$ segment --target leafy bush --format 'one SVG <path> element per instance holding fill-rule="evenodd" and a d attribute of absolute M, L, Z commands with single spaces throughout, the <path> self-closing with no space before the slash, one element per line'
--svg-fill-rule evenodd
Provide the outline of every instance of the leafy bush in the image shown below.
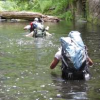
<path fill-rule="evenodd" d="M 39 5 L 42 12 L 42 13 L 50 8 L 52 4 L 52 0 L 38 0 Z"/>
<path fill-rule="evenodd" d="M 15 2 L 5 1 L 7 2 L 4 1 L 0 3 L 1 10 L 11 11 L 16 10 L 17 10 L 18 7 Z"/>
<path fill-rule="evenodd" d="M 71 20 L 73 19 L 73 15 L 71 11 L 70 10 L 65 13 L 65 17 L 66 21 Z"/>
<path fill-rule="evenodd" d="M 60 18 L 65 20 L 68 21 L 69 21 L 73 19 L 73 15 L 71 11 L 70 10 L 64 13 L 59 15 Z"/>
<path fill-rule="evenodd" d="M 23 11 L 23 10 L 27 11 L 40 12 L 44 13 L 51 14 L 58 16 L 60 16 L 60 18 L 62 18 L 66 20 L 71 20 L 73 19 L 73 15 L 71 11 L 71 7 L 68 7 L 72 5 L 73 0 L 9 0 L 7 1 L 0 2 L 0 10 L 15 11 Z M 52 8 L 54 8 L 53 10 L 49 10 Z"/>

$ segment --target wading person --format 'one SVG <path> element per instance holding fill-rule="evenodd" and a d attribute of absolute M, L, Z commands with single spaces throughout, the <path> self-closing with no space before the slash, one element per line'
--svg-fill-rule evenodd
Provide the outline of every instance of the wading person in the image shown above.
<path fill-rule="evenodd" d="M 29 23 L 31 24 L 26 26 L 25 25 L 24 30 L 30 30 L 30 33 L 27 35 L 25 36 L 33 37 L 37 37 L 50 36 L 51 34 L 47 32 L 49 29 L 48 25 L 46 28 L 45 28 L 43 24 L 43 21 L 41 19 L 37 18 L 35 18 L 33 22 Z"/>
<path fill-rule="evenodd" d="M 55 55 L 55 56 L 50 66 L 51 69 L 54 69 L 57 65 L 59 62 L 60 60 L 62 63 L 61 67 L 62 73 L 62 78 L 69 80 L 80 80 L 84 79 L 86 80 L 90 79 L 89 66 L 92 66 L 93 64 L 92 60 L 89 57 L 87 53 L 87 51 L 86 47 L 83 42 L 80 36 L 80 33 L 77 31 L 71 31 L 68 36 L 69 37 L 61 37 L 60 39 L 61 43 L 61 47 Z"/>

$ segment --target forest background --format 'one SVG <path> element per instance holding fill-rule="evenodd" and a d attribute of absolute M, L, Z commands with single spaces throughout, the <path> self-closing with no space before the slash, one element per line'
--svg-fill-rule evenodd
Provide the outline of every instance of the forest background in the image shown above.
<path fill-rule="evenodd" d="M 39 12 L 43 14 L 46 14 L 56 16 L 67 21 L 74 20 L 79 20 L 79 19 L 88 21 L 93 23 L 96 24 L 100 25 L 98 20 L 100 20 L 100 0 L 1 0 L 0 3 L 0 11 L 26 11 Z"/>

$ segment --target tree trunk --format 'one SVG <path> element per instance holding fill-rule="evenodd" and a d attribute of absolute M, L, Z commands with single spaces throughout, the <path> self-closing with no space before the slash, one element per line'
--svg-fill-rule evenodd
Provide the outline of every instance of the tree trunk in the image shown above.
<path fill-rule="evenodd" d="M 0 12 L 0 16 L 1 18 L 10 19 L 19 19 L 32 20 L 37 17 L 39 18 L 43 18 L 44 21 L 59 22 L 60 20 L 60 19 L 54 16 L 43 15 L 43 14 L 35 12 L 31 12 L 21 11 L 22 12 L 14 11 L 2 11 Z"/>

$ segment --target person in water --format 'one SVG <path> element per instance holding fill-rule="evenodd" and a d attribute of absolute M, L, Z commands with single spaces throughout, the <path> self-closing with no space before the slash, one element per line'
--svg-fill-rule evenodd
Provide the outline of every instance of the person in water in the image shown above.
<path fill-rule="evenodd" d="M 27 36 L 38 37 L 42 37 L 48 35 L 46 36 L 52 35 L 46 31 L 50 30 L 49 29 L 49 27 L 47 27 L 45 28 L 43 24 L 43 20 L 42 22 L 41 18 L 35 18 L 33 22 L 29 23 L 31 24 L 25 27 L 24 26 L 24 30 L 30 29 L 28 30 L 30 30 L 30 34 L 26 35 Z"/>
<path fill-rule="evenodd" d="M 44 24 L 43 26 L 42 21 L 41 22 L 39 18 L 35 18 L 33 22 L 30 23 L 31 26 L 30 31 L 31 32 L 38 28 L 38 29 L 42 30 L 44 28 Z"/>
<path fill-rule="evenodd" d="M 93 65 L 93 62 L 87 54 L 86 62 L 85 60 L 84 62 L 81 66 L 79 70 L 75 70 L 68 68 L 67 64 L 65 64 L 67 63 L 63 61 L 63 59 L 62 55 L 63 57 L 62 48 L 63 47 L 59 48 L 55 55 L 53 60 L 50 65 L 50 69 L 54 69 L 60 61 L 62 62 L 61 66 L 62 74 L 62 78 L 64 79 L 71 80 L 69 79 L 74 80 L 81 80 L 85 79 L 86 80 L 90 79 L 89 69 L 90 68 L 88 67 Z M 68 40 L 70 43 L 69 37 Z M 68 60 L 67 58 L 66 60 Z"/>

